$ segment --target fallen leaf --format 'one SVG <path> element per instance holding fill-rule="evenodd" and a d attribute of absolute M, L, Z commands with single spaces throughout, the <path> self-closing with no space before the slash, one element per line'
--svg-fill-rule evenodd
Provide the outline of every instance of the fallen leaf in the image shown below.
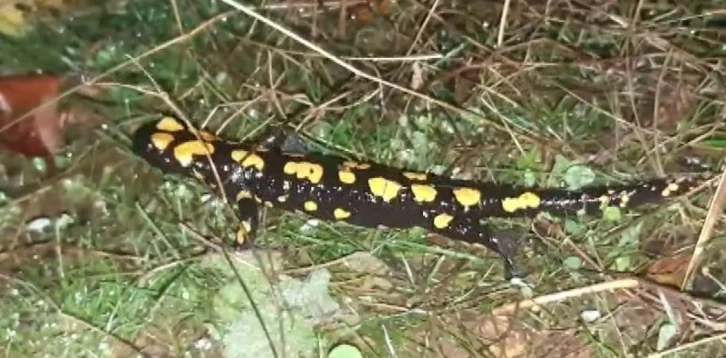
<path fill-rule="evenodd" d="M 61 147 L 62 143 L 61 131 L 62 127 L 62 119 L 56 103 L 50 102 L 58 96 L 63 79 L 55 76 L 39 75 L 37 76 L 13 76 L 0 79 L 0 143 L 8 149 L 26 156 L 47 158 L 52 157 L 53 153 Z M 35 112 L 25 118 L 21 117 L 31 111 Z"/>
<path fill-rule="evenodd" d="M 11 76 L 0 79 L 0 142 L 9 149 L 29 157 L 46 157 L 52 155 L 61 145 L 61 139 L 59 135 L 61 128 L 61 119 L 57 109 L 57 103 L 50 102 L 60 94 L 60 87 L 63 81 L 61 77 L 43 75 L 35 76 Z M 22 116 L 34 110 L 36 111 L 31 115 L 23 119 Z"/>
<path fill-rule="evenodd" d="M 491 316 L 489 317 L 483 317 L 478 321 L 477 332 L 481 338 L 494 343 L 488 348 L 492 354 L 498 357 L 520 357 L 524 355 L 532 338 L 523 330 L 512 327 L 512 319 L 508 316 Z"/>
<path fill-rule="evenodd" d="M 70 122 L 77 122 L 69 112 L 61 110 L 58 103 L 58 97 L 62 92 L 66 79 L 60 76 L 46 75 L 17 75 L 13 76 L 0 77 L 0 145 L 11 151 L 18 153 L 30 158 L 37 157 L 44 159 L 49 169 L 48 174 L 54 173 L 56 169 L 53 156 L 65 145 L 63 135 L 64 126 Z M 81 91 L 88 95 L 96 95 L 91 88 Z"/>
<path fill-rule="evenodd" d="M 475 319 L 466 321 L 464 325 L 471 328 L 483 340 L 492 343 L 487 347 L 493 357 L 508 358 L 545 357 L 579 358 L 594 357 L 591 347 L 582 337 L 571 330 L 556 330 L 538 329 L 534 326 L 526 327 L 519 322 L 516 316 L 502 315 L 494 315 L 490 316 L 482 316 Z"/>
<path fill-rule="evenodd" d="M 411 88 L 415 90 L 419 90 L 423 84 L 424 83 L 423 74 L 423 70 L 420 63 L 416 61 L 414 62 L 413 62 L 411 66 L 412 70 L 411 82 L 410 87 Z"/>
<path fill-rule="evenodd" d="M 365 25 L 370 23 L 373 19 L 374 15 L 372 7 L 369 3 L 359 3 L 348 7 L 347 11 L 350 15 L 351 18 L 356 20 L 360 23 Z"/>
<path fill-rule="evenodd" d="M 685 276 L 690 258 L 690 254 L 683 253 L 673 256 L 660 258 L 647 268 L 647 277 L 655 282 L 672 287 L 678 288 Z"/>
<path fill-rule="evenodd" d="M 376 0 L 371 3 L 371 1 L 361 2 L 348 6 L 347 11 L 350 18 L 357 20 L 361 25 L 367 25 L 371 23 L 376 15 L 385 16 L 389 14 L 391 6 L 390 0 Z"/>
<path fill-rule="evenodd" d="M 390 14 L 392 5 L 392 1 L 390 0 L 378 0 L 377 2 L 376 0 L 378 11 L 381 15 L 385 16 Z"/>
<path fill-rule="evenodd" d="M 20 37 L 25 33 L 27 25 L 27 14 L 33 10 L 33 1 L 29 0 L 22 0 L 8 1 L 2 0 L 0 3 L 0 33 L 13 37 Z"/>
<path fill-rule="evenodd" d="M 644 125 L 651 125 L 654 121 L 659 130 L 669 134 L 674 133 L 681 122 L 683 118 L 688 118 L 688 116 L 695 108 L 698 105 L 699 97 L 691 85 L 680 83 L 674 85 L 666 86 L 661 93 L 659 102 L 654 110 L 652 107 L 647 109 L 649 118 L 646 118 Z"/>
<path fill-rule="evenodd" d="M 390 267 L 384 262 L 367 252 L 356 252 L 343 259 L 344 264 L 355 272 L 362 273 L 366 273 L 372 275 L 384 275 L 390 272 Z"/>

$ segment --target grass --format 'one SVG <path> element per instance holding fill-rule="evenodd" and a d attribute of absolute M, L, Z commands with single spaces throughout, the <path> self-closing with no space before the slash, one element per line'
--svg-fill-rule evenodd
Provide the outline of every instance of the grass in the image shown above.
<path fill-rule="evenodd" d="M 317 15 L 298 10 L 296 2 L 270 2 L 255 12 L 315 43 L 371 78 L 359 75 L 262 22 L 233 11 L 225 1 L 143 0 L 120 3 L 92 2 L 38 23 L 22 38 L 0 37 L 0 73 L 87 73 L 102 83 L 110 103 L 100 109 L 95 131 L 70 141 L 71 160 L 64 179 L 34 187 L 41 175 L 28 160 L 3 152 L 8 199 L 2 208 L 1 279 L 0 353 L 8 357 L 74 357 L 179 356 L 206 357 L 323 356 L 338 343 L 353 343 L 368 357 L 473 357 L 520 353 L 524 356 L 613 357 L 661 355 L 665 357 L 724 356 L 724 231 L 718 224 L 687 291 L 675 291 L 702 226 L 713 190 L 652 210 L 610 213 L 602 217 L 494 221 L 498 230 L 538 234 L 519 259 L 527 284 L 511 285 L 503 280 L 501 262 L 489 252 L 428 238 L 422 230 L 374 230 L 312 222 L 300 215 L 267 210 L 256 256 L 228 259 L 219 248 L 235 234 L 233 211 L 200 184 L 163 175 L 133 156 L 128 147 L 132 127 L 163 112 L 177 112 L 230 138 L 250 138 L 272 124 L 300 131 L 314 149 L 465 178 L 516 184 L 575 187 L 583 183 L 611 183 L 687 171 L 678 161 L 693 155 L 717 169 L 722 156 L 724 13 L 717 1 L 657 3 L 632 1 L 572 2 L 435 2 L 397 1 L 386 16 L 376 13 L 371 23 L 347 20 L 342 34 L 337 5 Z M 495 314 L 508 304 L 530 297 L 546 301 L 540 308 L 512 315 Z M 587 290 L 604 281 L 617 285 L 626 272 L 639 278 L 639 289 Z M 42 232 L 30 232 L 28 222 L 48 217 L 52 224 Z M 35 188 L 21 198 L 12 194 L 23 185 Z M 573 289 L 584 290 L 569 298 L 558 297 Z M 415 96 L 391 85 L 417 90 Z"/>

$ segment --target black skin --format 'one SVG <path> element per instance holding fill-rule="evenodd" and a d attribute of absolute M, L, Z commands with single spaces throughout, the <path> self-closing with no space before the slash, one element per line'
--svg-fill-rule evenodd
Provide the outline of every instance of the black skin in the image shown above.
<path fill-rule="evenodd" d="M 144 124 L 133 135 L 133 152 L 164 172 L 199 178 L 213 188 L 220 188 L 228 201 L 235 202 L 237 218 L 247 225 L 245 240 L 238 242 L 238 248 L 245 249 L 252 247 L 259 223 L 259 206 L 264 203 L 286 211 L 300 211 L 322 220 L 337 221 L 368 228 L 386 227 L 403 229 L 417 226 L 457 241 L 484 246 L 500 255 L 504 260 L 507 277 L 516 275 L 514 260 L 516 241 L 497 234 L 479 220 L 494 217 L 532 217 L 543 211 L 555 216 L 601 213 L 607 204 L 625 209 L 660 202 L 687 192 L 700 184 L 703 180 L 662 178 L 618 186 L 594 186 L 575 191 L 552 188 L 526 188 L 482 182 L 459 180 L 427 173 L 423 179 L 407 177 L 405 170 L 369 162 L 355 161 L 366 168 L 347 167 L 348 160 L 341 157 L 309 152 L 297 137 L 276 128 L 269 130 L 253 142 L 237 142 L 214 138 L 205 140 L 215 151 L 209 155 L 194 155 L 189 166 L 182 165 L 174 152 L 180 145 L 198 140 L 196 129 L 167 116 L 164 120 L 179 123 L 174 131 L 159 128 L 161 121 Z M 319 177 L 314 180 L 299 174 L 285 172 L 291 162 L 309 165 L 304 169 L 319 169 Z M 375 193 L 372 182 L 385 180 L 387 191 L 391 183 L 398 188 L 390 199 Z M 476 204 L 466 205 L 455 193 L 457 188 L 466 188 L 479 194 Z M 421 201 L 416 195 L 415 186 L 436 190 L 435 200 Z M 154 144 L 152 137 L 160 133 L 170 138 L 161 149 Z M 344 183 L 340 173 L 345 170 L 351 171 L 355 178 L 354 182 Z M 245 160 L 254 158 L 265 166 L 244 165 Z M 240 150 L 248 151 L 248 155 L 233 160 L 233 153 Z M 536 206 L 525 198 L 537 197 Z M 337 215 L 342 208 L 348 216 L 342 217 Z M 306 206 L 315 204 L 313 210 Z"/>

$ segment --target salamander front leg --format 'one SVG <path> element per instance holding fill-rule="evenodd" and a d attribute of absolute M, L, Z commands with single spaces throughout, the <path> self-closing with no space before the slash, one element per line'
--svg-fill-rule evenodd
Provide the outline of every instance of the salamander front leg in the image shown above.
<path fill-rule="evenodd" d="M 264 131 L 262 135 L 260 135 L 260 143 L 265 147 L 289 153 L 295 153 L 304 154 L 309 152 L 309 150 L 303 142 L 301 138 L 297 133 L 285 131 L 278 126 L 273 126 Z"/>
<path fill-rule="evenodd" d="M 251 249 L 254 245 L 259 221 L 259 214 L 257 206 L 257 203 L 253 197 L 247 195 L 246 192 L 241 192 L 237 196 L 237 206 L 236 215 L 239 220 L 240 224 L 239 228 L 236 234 L 236 238 L 234 248 L 239 251 Z"/>
<path fill-rule="evenodd" d="M 515 265 L 514 258 L 517 252 L 516 248 L 517 242 L 511 238 L 504 237 L 493 232 L 489 226 L 480 224 L 477 220 L 473 220 L 466 218 L 453 218 L 444 228 L 435 228 L 434 232 L 455 240 L 470 244 L 483 246 L 495 252 L 502 257 L 504 264 L 505 276 L 508 280 L 512 278 L 521 276 Z"/>

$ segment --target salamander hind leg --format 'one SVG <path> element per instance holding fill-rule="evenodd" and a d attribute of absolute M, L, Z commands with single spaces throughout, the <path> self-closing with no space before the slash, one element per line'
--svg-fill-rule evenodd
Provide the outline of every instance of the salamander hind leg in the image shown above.
<path fill-rule="evenodd" d="M 254 245 L 254 240 L 255 240 L 259 223 L 259 213 L 257 203 L 253 196 L 247 190 L 240 190 L 235 198 L 237 207 L 235 211 L 237 217 L 239 221 L 239 227 L 237 232 L 234 246 L 235 250 L 240 251 L 251 249 Z"/>
<path fill-rule="evenodd" d="M 517 253 L 517 246 L 518 242 L 516 239 L 495 233 L 488 225 L 484 225 L 470 218 L 455 218 L 446 214 L 439 214 L 434 219 L 434 227 L 431 231 L 457 241 L 472 245 L 481 245 L 496 253 L 503 259 L 504 263 L 505 276 L 508 279 L 521 276 L 515 264 L 514 258 Z"/>

